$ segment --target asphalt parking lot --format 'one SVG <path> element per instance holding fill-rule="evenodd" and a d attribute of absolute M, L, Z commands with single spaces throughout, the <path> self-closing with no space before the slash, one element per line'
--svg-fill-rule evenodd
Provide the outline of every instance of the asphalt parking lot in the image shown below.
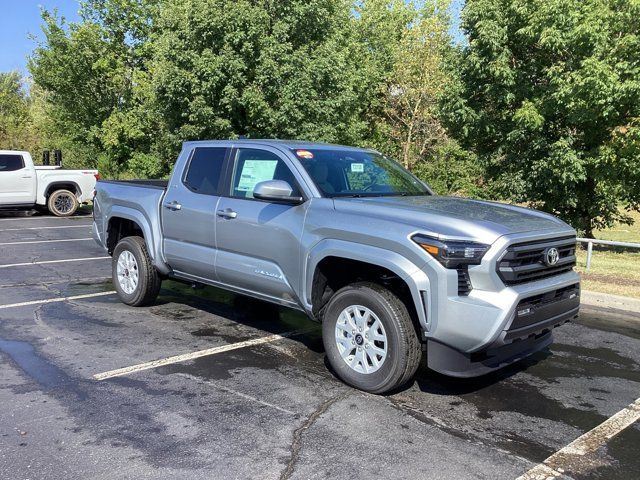
<path fill-rule="evenodd" d="M 624 479 L 640 478 L 640 428 L 637 421 L 626 428 L 640 407 L 640 315 L 606 307 L 584 307 L 580 320 L 557 330 L 553 347 L 499 373 L 472 380 L 448 379 L 421 367 L 412 386 L 389 396 L 374 396 L 354 390 L 335 380 L 325 364 L 319 328 L 303 315 L 211 288 L 196 290 L 176 282 L 166 281 L 156 305 L 137 309 L 121 304 L 112 290 L 110 261 L 90 238 L 90 216 L 67 219 L 2 215 L 0 223 L 0 479 L 117 478 L 221 478 L 298 479 L 308 478 L 515 479 L 530 471 L 527 478 Z"/>

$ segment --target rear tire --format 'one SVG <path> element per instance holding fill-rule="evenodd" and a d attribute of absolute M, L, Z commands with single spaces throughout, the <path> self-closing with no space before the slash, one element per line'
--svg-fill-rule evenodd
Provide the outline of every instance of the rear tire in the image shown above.
<path fill-rule="evenodd" d="M 138 236 L 129 236 L 120 240 L 114 250 L 112 258 L 112 275 L 113 283 L 122 302 L 132 306 L 144 306 L 154 303 L 159 293 L 162 281 L 150 258 L 144 239 Z"/>
<path fill-rule="evenodd" d="M 54 215 L 60 217 L 67 217 L 73 215 L 76 211 L 79 205 L 78 199 L 74 193 L 68 190 L 61 189 L 55 191 L 49 196 L 47 204 L 48 210 Z"/>
<path fill-rule="evenodd" d="M 422 357 L 421 345 L 410 315 L 404 303 L 394 294 L 385 288 L 376 284 L 367 282 L 359 282 L 343 288 L 334 295 L 329 302 L 323 316 L 323 341 L 328 360 L 338 377 L 351 386 L 372 393 L 380 394 L 398 388 L 413 378 Z"/>

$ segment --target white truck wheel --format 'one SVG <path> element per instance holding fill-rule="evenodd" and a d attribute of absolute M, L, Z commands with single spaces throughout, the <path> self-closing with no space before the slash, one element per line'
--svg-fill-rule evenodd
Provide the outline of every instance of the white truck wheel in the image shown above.
<path fill-rule="evenodd" d="M 54 215 L 60 217 L 72 216 L 76 211 L 79 205 L 76 195 L 72 191 L 61 189 L 53 192 L 49 197 L 47 204 L 48 210 Z"/>

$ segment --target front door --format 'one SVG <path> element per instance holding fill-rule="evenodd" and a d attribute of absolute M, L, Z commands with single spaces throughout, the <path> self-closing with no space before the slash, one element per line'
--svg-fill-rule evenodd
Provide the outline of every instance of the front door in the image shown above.
<path fill-rule="evenodd" d="M 177 165 L 175 172 L 184 171 L 184 175 L 174 174 L 169 184 L 161 207 L 165 257 L 169 264 L 177 274 L 187 274 L 190 278 L 215 281 L 215 248 L 216 208 L 220 198 L 219 193 L 223 168 L 228 149 L 224 147 L 197 147 L 192 150 L 183 170 L 178 170 Z"/>
<path fill-rule="evenodd" d="M 23 158 L 19 153 L 4 153 L 0 155 L 0 205 L 31 205 L 35 203 L 35 195 L 36 183 L 35 172 L 33 169 L 26 166 Z"/>
<path fill-rule="evenodd" d="M 217 247 L 216 272 L 220 281 L 238 290 L 259 294 L 286 304 L 297 302 L 292 286 L 299 287 L 301 262 L 300 242 L 307 205 L 286 205 L 253 199 L 253 189 L 257 182 L 275 179 L 288 181 L 294 191 L 294 195 L 301 195 L 299 185 L 289 167 L 276 151 L 267 147 L 237 148 L 230 162 L 231 169 L 230 184 L 218 204 L 216 229 Z"/>

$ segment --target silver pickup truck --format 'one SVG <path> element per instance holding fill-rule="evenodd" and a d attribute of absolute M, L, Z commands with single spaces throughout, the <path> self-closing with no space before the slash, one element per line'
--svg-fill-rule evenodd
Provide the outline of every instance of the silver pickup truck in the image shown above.
<path fill-rule="evenodd" d="M 300 310 L 321 323 L 326 356 L 337 375 L 349 385 L 378 394 L 401 386 L 412 378 L 425 351 L 429 368 L 451 376 L 468 377 L 486 374 L 549 346 L 554 328 L 578 316 L 580 294 L 579 277 L 575 270 L 576 231 L 554 216 L 516 206 L 434 195 L 429 187 L 391 160 L 375 151 L 334 145 L 272 140 L 185 142 L 169 181 L 97 182 L 93 230 L 96 241 L 112 256 L 113 282 L 123 303 L 138 306 L 153 303 L 165 278 L 210 285 Z"/>

